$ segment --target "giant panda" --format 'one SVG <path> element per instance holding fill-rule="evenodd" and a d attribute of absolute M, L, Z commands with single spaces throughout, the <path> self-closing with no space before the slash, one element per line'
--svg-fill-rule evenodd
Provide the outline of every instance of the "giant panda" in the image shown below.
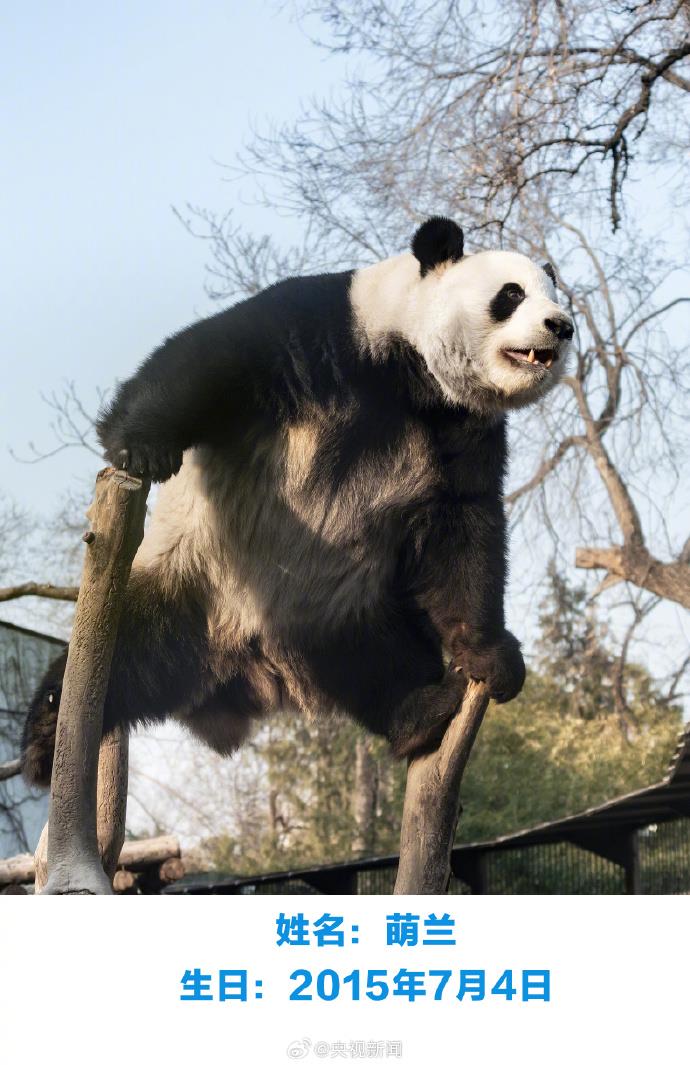
<path fill-rule="evenodd" d="M 389 740 L 395 755 L 405 756 L 436 743 L 461 700 L 467 676 L 485 681 L 494 700 L 507 702 L 519 692 L 526 674 L 518 640 L 505 628 L 506 534 L 502 496 L 506 459 L 506 413 L 544 398 L 562 375 L 574 325 L 557 303 L 553 270 L 507 250 L 463 254 L 463 232 L 452 220 L 434 216 L 416 230 L 410 251 L 357 270 L 288 279 L 167 339 L 118 390 L 97 425 L 108 462 L 163 485 L 131 572 L 104 711 L 104 729 L 174 718 L 222 755 L 235 751 L 257 721 L 277 709 L 344 713 Z M 22 741 L 24 773 L 32 783 L 49 783 L 65 656 L 49 669 L 32 701 Z"/>

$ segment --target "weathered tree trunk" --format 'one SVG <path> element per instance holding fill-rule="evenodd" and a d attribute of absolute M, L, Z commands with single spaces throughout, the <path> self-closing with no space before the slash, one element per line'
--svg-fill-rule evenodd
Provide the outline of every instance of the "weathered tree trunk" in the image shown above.
<path fill-rule="evenodd" d="M 98 474 L 94 502 L 87 513 L 93 530 L 85 536 L 87 548 L 64 680 L 57 726 L 54 766 L 52 776 L 49 821 L 47 894 L 100 894 L 113 892 L 100 860 L 97 837 L 97 778 L 104 703 L 120 614 L 131 564 L 143 534 L 148 484 L 109 467 Z M 105 751 L 107 774 L 119 797 L 104 799 L 104 809 L 121 809 L 122 776 L 126 765 L 120 744 L 117 751 Z M 116 829 L 108 841 L 109 862 L 120 829 Z"/>
<path fill-rule="evenodd" d="M 163 871 L 162 878 L 168 882 L 184 874 L 184 863 L 181 859 L 179 841 L 174 836 L 160 836 L 138 840 L 132 840 L 125 842 L 116 863 L 118 867 L 115 877 L 124 869 L 133 874 L 159 868 Z M 22 855 L 16 858 L 0 861 L 0 886 L 13 883 L 28 883 L 35 879 L 35 884 L 37 893 L 45 885 L 47 877 L 47 851 L 48 827 L 46 824 L 34 856 Z M 119 878 L 121 888 L 131 886 L 127 878 Z"/>
<path fill-rule="evenodd" d="M 108 879 L 112 882 L 124 843 L 128 776 L 128 733 L 119 727 L 101 742 L 98 767 L 97 802 L 97 841 L 102 864 Z M 35 890 L 38 894 L 45 888 L 48 878 L 48 847 L 49 831 L 46 823 L 35 852 Z"/>
<path fill-rule="evenodd" d="M 97 834 L 99 851 L 106 875 L 112 881 L 124 840 L 125 832 L 128 777 L 128 733 L 119 727 L 101 742 L 99 754 L 97 794 Z M 39 840 L 34 857 L 23 855 L 19 863 L 24 871 L 27 861 L 31 867 L 32 879 L 35 865 L 35 891 L 41 892 L 47 883 L 47 855 L 48 825 L 46 824 Z M 7 763 L 0 767 L 0 781 L 12 775 L 16 763 L 16 773 L 21 772 L 21 760 L 17 759 L 15 763 Z M 13 881 L 5 881 L 0 871 L 0 884 Z"/>
<path fill-rule="evenodd" d="M 355 831 L 351 849 L 353 856 L 358 857 L 371 853 L 374 845 L 374 830 L 377 794 L 377 764 L 372 754 L 370 737 L 361 734 L 356 740 L 355 778 L 352 803 Z"/>
<path fill-rule="evenodd" d="M 401 829 L 400 858 L 394 894 L 433 894 L 447 892 L 450 875 L 450 855 L 460 810 L 459 791 L 463 773 L 489 701 L 485 686 L 470 680 L 458 713 L 451 721 L 439 747 L 434 751 L 412 758 L 409 763 Z"/>

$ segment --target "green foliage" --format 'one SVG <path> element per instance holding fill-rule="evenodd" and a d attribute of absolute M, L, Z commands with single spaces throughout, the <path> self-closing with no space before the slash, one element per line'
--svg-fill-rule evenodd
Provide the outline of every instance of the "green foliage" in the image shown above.
<path fill-rule="evenodd" d="M 355 745 L 362 731 L 349 720 L 331 716 L 312 721 L 285 714 L 275 719 L 256 740 L 266 769 L 261 785 L 264 818 L 250 832 L 242 831 L 236 836 L 226 835 L 206 842 L 206 854 L 217 868 L 247 875 L 274 870 L 341 861 L 351 857 L 356 828 L 352 799 L 355 782 Z M 373 738 L 371 745 L 376 775 L 376 803 L 372 836 L 372 852 L 387 853 L 396 849 L 405 770 L 391 759 L 384 741 Z"/>
<path fill-rule="evenodd" d="M 585 718 L 573 710 L 570 695 L 555 678 L 532 672 L 522 694 L 510 704 L 490 706 L 467 769 L 462 790 L 463 813 L 458 836 L 464 841 L 487 839 L 579 811 L 660 779 L 668 766 L 682 724 L 679 708 L 670 707 L 648 692 L 649 678 L 639 667 L 635 668 L 642 675 L 638 687 L 640 697 L 633 705 L 637 727 L 633 738 L 628 740 L 614 712 Z"/>

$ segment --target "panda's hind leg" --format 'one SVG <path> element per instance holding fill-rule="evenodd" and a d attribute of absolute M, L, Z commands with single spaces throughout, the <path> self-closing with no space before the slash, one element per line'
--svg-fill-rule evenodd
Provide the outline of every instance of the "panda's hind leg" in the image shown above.
<path fill-rule="evenodd" d="M 200 702 L 209 686 L 209 654 L 206 615 L 198 589 L 177 585 L 174 589 L 167 586 L 155 569 L 141 567 L 132 571 L 125 593 L 125 600 L 111 665 L 103 715 L 103 731 L 105 735 L 118 725 L 160 722 L 182 709 Z M 24 727 L 22 753 L 24 776 L 33 784 L 49 786 L 51 776 L 57 719 L 67 655 L 66 650 L 49 668 L 34 694 Z"/>
<path fill-rule="evenodd" d="M 388 739 L 394 755 L 404 757 L 437 746 L 445 732 L 449 721 L 459 709 L 466 687 L 466 677 L 445 664 L 442 644 L 439 635 L 425 612 L 408 602 L 404 602 L 389 614 L 388 622 L 379 638 L 379 644 L 369 665 L 369 674 L 377 678 L 377 692 L 380 708 L 382 731 Z"/>
<path fill-rule="evenodd" d="M 424 611 L 404 601 L 396 603 L 379 619 L 379 623 L 365 631 L 354 627 L 339 634 L 339 638 L 318 649 L 310 649 L 309 660 L 317 689 L 324 694 L 326 703 L 333 703 L 373 732 L 387 738 L 395 755 L 403 757 L 438 744 L 449 722 L 460 707 L 466 686 L 465 676 L 445 666 L 441 640 Z"/>

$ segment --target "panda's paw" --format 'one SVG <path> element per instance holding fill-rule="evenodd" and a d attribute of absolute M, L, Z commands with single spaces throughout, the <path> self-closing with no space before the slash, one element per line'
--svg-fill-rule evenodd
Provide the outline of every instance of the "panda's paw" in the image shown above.
<path fill-rule="evenodd" d="M 526 672 L 519 641 L 507 630 L 498 641 L 481 646 L 471 646 L 456 644 L 450 668 L 476 681 L 483 681 L 486 685 L 490 696 L 498 703 L 508 702 L 519 694 L 524 684 Z"/>
<path fill-rule="evenodd" d="M 156 482 L 164 482 L 177 473 L 182 465 L 183 452 L 180 448 L 158 444 L 136 444 L 110 446 L 106 451 L 106 458 L 111 465 L 139 477 Z"/>
<path fill-rule="evenodd" d="M 457 712 L 461 704 L 467 682 L 462 675 L 448 670 L 440 683 L 425 686 L 412 692 L 395 711 L 389 724 L 388 735 L 393 754 L 397 757 L 407 757 L 436 747 L 445 733 L 450 720 Z"/>

